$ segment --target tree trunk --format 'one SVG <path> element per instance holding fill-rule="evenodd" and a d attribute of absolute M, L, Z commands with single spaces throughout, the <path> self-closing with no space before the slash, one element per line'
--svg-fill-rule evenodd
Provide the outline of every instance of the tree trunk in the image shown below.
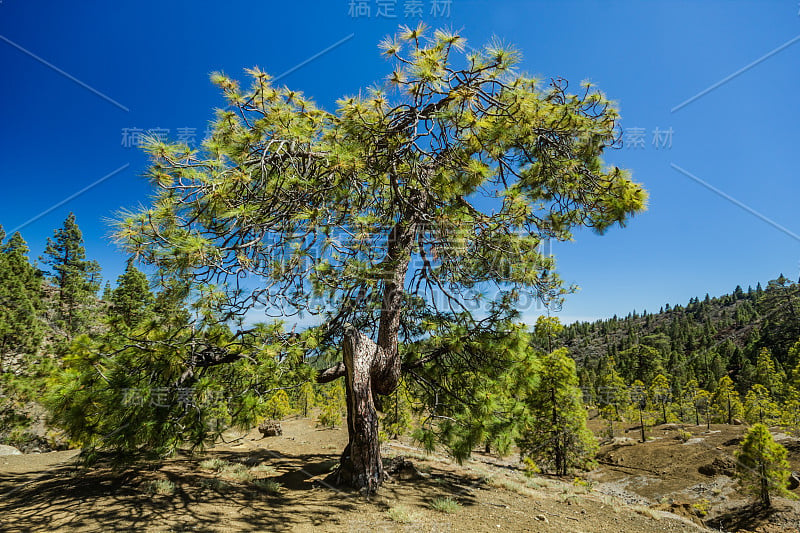
<path fill-rule="evenodd" d="M 347 395 L 347 429 L 349 441 L 342 454 L 341 461 L 333 479 L 336 484 L 351 487 L 369 495 L 376 491 L 385 478 L 378 435 L 378 413 L 375 407 L 375 385 L 373 375 L 386 376 L 386 369 L 382 366 L 388 362 L 383 355 L 383 349 L 365 335 L 348 326 L 345 332 L 343 351 L 346 371 L 345 380 Z M 392 385 L 383 381 L 379 389 L 384 390 Z"/>
<path fill-rule="evenodd" d="M 385 477 L 381 460 L 378 433 L 378 418 L 375 403 L 376 396 L 391 394 L 398 385 L 401 372 L 401 363 L 398 351 L 398 335 L 404 290 L 404 284 L 418 224 L 399 221 L 389 234 L 387 256 L 384 262 L 384 281 L 383 298 L 378 329 L 377 343 L 350 325 L 345 326 L 343 347 L 347 400 L 347 415 L 349 442 L 341 457 L 340 465 L 333 477 L 335 483 L 351 487 L 370 495 L 378 489 Z M 411 195 L 414 199 L 411 203 L 419 204 L 420 191 L 413 191 Z"/>

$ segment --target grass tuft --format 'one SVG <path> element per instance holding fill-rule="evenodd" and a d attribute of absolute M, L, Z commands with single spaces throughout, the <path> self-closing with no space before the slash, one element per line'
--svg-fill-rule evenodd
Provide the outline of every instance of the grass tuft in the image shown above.
<path fill-rule="evenodd" d="M 148 494 L 152 495 L 156 494 L 161 495 L 173 495 L 176 490 L 176 485 L 168 479 L 160 479 L 147 482 L 145 485 L 145 489 Z"/>
<path fill-rule="evenodd" d="M 414 516 L 410 509 L 403 505 L 398 505 L 391 508 L 386 512 L 387 516 L 391 521 L 399 523 L 406 524 L 410 523 L 414 521 Z"/>
<path fill-rule="evenodd" d="M 206 470 L 214 470 L 218 471 L 231 464 L 224 460 L 217 458 L 209 459 L 200 462 L 199 465 L 200 468 Z"/>
<path fill-rule="evenodd" d="M 461 505 L 457 501 L 451 498 L 447 497 L 441 497 L 434 500 L 430 503 L 431 508 L 439 512 L 450 514 L 454 513 L 461 509 Z"/>
<path fill-rule="evenodd" d="M 236 464 L 229 464 L 225 466 L 220 470 L 220 474 L 224 477 L 231 480 L 241 482 L 249 482 L 255 478 L 245 465 L 240 464 Z"/>
<path fill-rule="evenodd" d="M 269 495 L 276 496 L 280 494 L 282 490 L 283 486 L 279 483 L 275 481 L 267 479 L 256 479 L 253 483 L 256 488 L 265 493 Z"/>

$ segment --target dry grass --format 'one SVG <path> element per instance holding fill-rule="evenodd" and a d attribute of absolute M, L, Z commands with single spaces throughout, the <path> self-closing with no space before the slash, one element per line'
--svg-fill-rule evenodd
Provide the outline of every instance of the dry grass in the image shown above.
<path fill-rule="evenodd" d="M 168 479 L 160 479 L 147 482 L 144 485 L 145 490 L 148 494 L 152 495 L 156 494 L 161 495 L 173 495 L 176 490 L 176 485 Z"/>
<path fill-rule="evenodd" d="M 256 479 L 253 483 L 256 488 L 265 493 L 269 495 L 275 496 L 280 495 L 283 488 L 281 484 L 275 481 L 267 479 Z"/>
<path fill-rule="evenodd" d="M 461 509 L 461 505 L 455 500 L 451 498 L 447 497 L 441 497 L 437 498 L 430 503 L 431 508 L 439 512 L 447 514 L 451 514 L 456 512 Z"/>
<path fill-rule="evenodd" d="M 406 524 L 413 522 L 415 519 L 415 515 L 407 506 L 403 505 L 398 505 L 387 510 L 386 514 L 389 520 L 397 523 Z"/>

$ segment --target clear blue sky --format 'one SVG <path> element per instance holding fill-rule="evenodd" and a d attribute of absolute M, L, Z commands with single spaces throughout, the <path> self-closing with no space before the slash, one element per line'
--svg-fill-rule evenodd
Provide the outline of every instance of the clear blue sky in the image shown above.
<path fill-rule="evenodd" d="M 604 317 L 684 302 L 691 297 L 729 292 L 737 285 L 764 283 L 781 272 L 793 279 L 800 277 L 800 240 L 751 212 L 799 235 L 797 155 L 800 151 L 800 37 L 798 0 L 664 2 L 417 0 L 427 24 L 458 29 L 476 46 L 496 35 L 522 49 L 524 71 L 543 76 L 562 76 L 577 84 L 588 77 L 620 104 L 628 146 L 609 155 L 608 162 L 630 169 L 651 193 L 650 209 L 623 229 L 614 229 L 602 237 L 579 232 L 574 243 L 554 245 L 563 278 L 583 288 L 565 303 L 563 319 Z M 85 236 L 88 256 L 101 262 L 105 279 L 116 280 L 125 258 L 108 239 L 107 220 L 116 210 L 146 201 L 148 189 L 141 175 L 147 161 L 135 147 L 126 147 L 125 129 L 163 129 L 201 138 L 214 109 L 223 102 L 207 75 L 215 70 L 242 77 L 242 69 L 257 65 L 299 90 L 330 110 L 338 96 L 354 93 L 389 73 L 389 66 L 379 55 L 376 43 L 400 24 L 415 24 L 420 19 L 411 0 L 353 2 L 370 10 L 352 13 L 350 0 L 275 2 L 136 1 L 130 2 L 4 0 L 0 1 L 0 110 L 0 223 L 9 231 L 119 168 L 128 167 L 21 229 L 35 257 L 69 212 L 74 211 Z M 382 5 L 394 6 L 394 19 L 379 14 Z M 674 167 L 684 170 L 719 190 L 710 190 Z M 714 89 L 675 111 L 677 106 L 714 85 Z"/>

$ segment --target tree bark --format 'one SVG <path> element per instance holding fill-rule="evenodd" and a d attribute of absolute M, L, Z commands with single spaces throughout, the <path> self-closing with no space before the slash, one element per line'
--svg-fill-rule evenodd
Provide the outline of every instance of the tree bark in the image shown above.
<path fill-rule="evenodd" d="M 378 418 L 374 403 L 372 375 L 377 356 L 382 350 L 377 344 L 351 326 L 347 326 L 344 337 L 343 356 L 346 373 L 347 420 L 349 441 L 341 457 L 340 466 L 334 474 L 334 483 L 355 488 L 369 495 L 375 492 L 384 480 L 385 476 L 381 459 L 378 435 Z"/>

